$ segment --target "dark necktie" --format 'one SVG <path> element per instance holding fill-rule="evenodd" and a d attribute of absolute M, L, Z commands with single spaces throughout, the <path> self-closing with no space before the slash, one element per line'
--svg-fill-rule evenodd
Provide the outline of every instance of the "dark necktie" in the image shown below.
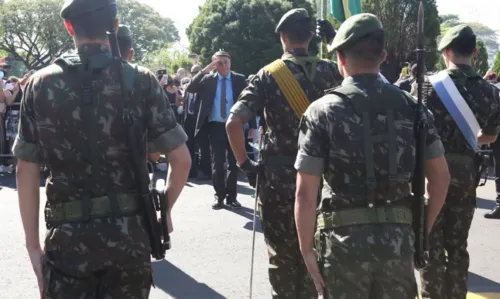
<path fill-rule="evenodd" d="M 225 102 L 227 101 L 226 96 L 226 81 L 227 81 L 226 77 L 224 77 L 222 78 L 221 97 L 221 116 L 224 120 L 225 119 L 227 115 L 226 108 L 227 103 Z"/>

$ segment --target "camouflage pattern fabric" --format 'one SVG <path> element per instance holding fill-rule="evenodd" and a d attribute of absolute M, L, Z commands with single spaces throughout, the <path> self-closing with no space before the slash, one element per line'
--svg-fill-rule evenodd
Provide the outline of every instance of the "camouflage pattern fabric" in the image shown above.
<path fill-rule="evenodd" d="M 259 207 L 262 226 L 269 257 L 269 277 L 272 288 L 272 298 L 302 299 L 317 298 L 317 293 L 303 261 L 299 248 L 294 216 L 294 207 L 296 183 L 296 170 L 291 165 L 264 165 L 264 174 L 265 178 L 260 180 Z M 266 155 L 277 156 L 295 157 L 297 153 L 297 144 L 299 120 L 280 90 L 275 80 L 268 71 L 261 69 L 241 94 L 237 103 L 232 107 L 231 112 L 246 122 L 262 110 L 267 124 L 264 151 Z M 309 100 L 313 101 L 323 96 L 326 90 L 334 87 L 341 82 L 341 77 L 334 62 L 318 61 L 316 68 L 316 73 L 313 83 L 308 79 L 300 66 L 290 61 L 284 60 L 292 73 L 304 90 Z M 283 58 L 298 57 L 308 57 L 305 49 L 297 49 L 291 52 L 284 54 Z"/>
<path fill-rule="evenodd" d="M 47 208 L 60 203 L 103 196 L 110 188 L 117 193 L 138 194 L 126 138 L 126 129 L 122 117 L 123 101 L 116 69 L 107 67 L 93 77 L 93 91 L 94 119 L 84 119 L 81 114 L 82 96 L 82 83 L 77 72 L 71 72 L 54 64 L 36 73 L 27 84 L 21 106 L 19 132 L 13 150 L 15 156 L 25 161 L 47 165 L 51 172 L 46 184 Z M 141 215 L 127 217 L 112 217 L 58 225 L 49 230 L 45 240 L 44 275 L 45 283 L 45 298 L 147 298 L 151 282 L 150 244 Z M 150 151 L 167 153 L 186 142 L 186 135 L 176 122 L 175 117 L 156 78 L 149 70 L 139 67 L 129 106 L 135 116 L 144 122 L 143 143 Z M 88 137 L 82 126 L 90 126 L 100 152 L 98 173 L 105 180 L 93 180 L 96 185 L 89 186 L 88 182 L 93 172 L 89 157 Z M 106 46 L 97 44 L 85 44 L 78 49 L 81 60 L 94 62 L 100 59 L 112 57 L 110 51 Z M 147 159 L 145 151 L 143 161 Z"/>
<path fill-rule="evenodd" d="M 326 213 L 346 209 L 367 207 L 366 163 L 364 148 L 364 138 L 363 111 L 370 111 L 370 136 L 382 141 L 372 143 L 374 167 L 376 180 L 375 197 L 375 206 L 407 206 L 411 204 L 410 182 L 413 171 L 416 151 L 414 129 L 416 103 L 409 95 L 405 95 L 396 87 L 385 84 L 379 80 L 377 74 L 364 74 L 346 78 L 334 94 L 328 95 L 311 104 L 301 120 L 299 142 L 299 151 L 295 167 L 303 172 L 318 176 L 323 175 L 324 183 L 319 212 Z M 393 224 L 375 224 L 322 229 L 316 233 L 316 248 L 320 257 L 320 264 L 327 288 L 326 293 L 331 296 L 325 298 L 409 298 L 414 299 L 417 292 L 413 269 L 414 235 L 411 225 Z M 396 163 L 397 167 L 395 193 L 389 199 L 388 190 L 389 160 L 395 156 L 389 154 L 388 130 L 393 125 L 396 141 Z M 431 116 L 427 114 L 429 124 L 426 153 L 427 160 L 443 156 L 444 151 Z M 393 111 L 393 122 L 388 120 L 388 109 Z M 346 94 L 358 96 L 355 99 Z"/>
<path fill-rule="evenodd" d="M 440 216 L 445 218 L 440 226 L 436 224 L 430 235 L 431 249 L 431 262 L 422 273 L 423 288 L 424 294 L 433 299 L 451 298 L 461 299 L 466 297 L 469 260 L 467 249 L 467 239 L 476 202 L 476 166 L 474 162 L 474 154 L 455 122 L 437 95 L 430 83 L 426 81 L 424 88 L 424 103 L 434 115 L 436 120 L 435 124 L 444 145 L 451 178 L 445 205 Z M 460 65 L 447 71 L 474 114 L 484 134 L 495 136 L 500 132 L 500 106 L 499 91 L 486 81 L 469 66 Z M 448 259 L 443 258 L 446 251 Z M 453 216 L 454 210 L 459 214 Z"/>
<path fill-rule="evenodd" d="M 463 299 L 467 297 L 467 276 L 470 260 L 467 248 L 467 242 L 470 228 L 475 211 L 475 207 L 471 205 L 458 206 L 445 204 L 436 220 L 429 242 L 431 247 L 429 266 L 421 271 L 423 277 L 422 286 L 423 291 L 422 296 L 423 299 L 445 298 L 448 299 L 454 298 Z M 475 200 L 475 198 L 471 198 L 468 200 Z"/>

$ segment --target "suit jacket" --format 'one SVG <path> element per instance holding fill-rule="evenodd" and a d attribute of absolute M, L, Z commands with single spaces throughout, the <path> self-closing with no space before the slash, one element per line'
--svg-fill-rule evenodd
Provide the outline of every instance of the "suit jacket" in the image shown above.
<path fill-rule="evenodd" d="M 189 98 L 194 95 L 193 110 L 194 115 L 195 115 L 197 118 L 200 107 L 200 99 L 199 95 L 194 93 L 190 93 L 186 91 L 184 94 L 184 105 L 183 103 L 184 109 L 184 120 L 187 118 L 188 114 L 188 106 Z"/>
<path fill-rule="evenodd" d="M 196 127 L 195 132 L 195 137 L 202 127 L 208 123 L 208 117 L 212 109 L 216 92 L 218 80 L 218 74 L 217 72 L 206 74 L 200 72 L 194 76 L 186 88 L 186 92 L 192 93 L 196 93 L 200 102 Z M 231 72 L 231 79 L 234 104 L 240 95 L 240 94 L 247 85 L 245 76 L 235 72 Z"/>

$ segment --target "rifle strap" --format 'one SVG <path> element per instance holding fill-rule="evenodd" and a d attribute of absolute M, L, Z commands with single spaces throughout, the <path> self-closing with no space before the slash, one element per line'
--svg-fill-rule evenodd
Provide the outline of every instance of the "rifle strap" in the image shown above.
<path fill-rule="evenodd" d="M 263 68 L 268 71 L 269 71 L 277 83 L 283 95 L 292 109 L 295 113 L 298 119 L 300 119 L 308 107 L 310 102 L 305 93 L 303 89 L 295 78 L 290 70 L 283 60 L 279 59 L 273 62 L 265 67 Z"/>

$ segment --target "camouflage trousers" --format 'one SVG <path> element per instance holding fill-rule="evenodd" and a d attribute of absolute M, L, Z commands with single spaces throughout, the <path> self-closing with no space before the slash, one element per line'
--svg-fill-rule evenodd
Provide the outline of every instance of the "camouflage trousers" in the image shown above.
<path fill-rule="evenodd" d="M 318 296 L 311 278 L 306 267 L 300 251 L 294 216 L 294 196 L 288 196 L 285 197 L 274 189 L 269 186 L 263 186 L 259 193 L 259 209 L 262 229 L 268 250 L 269 260 L 269 278 L 272 288 L 272 298 L 277 299 L 316 299 Z"/>
<path fill-rule="evenodd" d="M 410 226 L 396 225 L 361 225 L 325 230 L 316 233 L 316 246 L 320 259 L 319 266 L 326 285 L 324 299 L 415 299 L 417 295 L 417 286 L 415 278 L 413 260 L 413 248 L 414 236 Z"/>
<path fill-rule="evenodd" d="M 137 216 L 132 217 L 97 219 L 82 223 L 70 223 L 57 226 L 49 230 L 45 242 L 45 255 L 43 259 L 43 269 L 44 283 L 42 299 L 118 299 L 125 298 L 144 299 L 148 298 L 152 282 L 150 255 L 148 236 L 144 229 L 141 217 Z"/>
<path fill-rule="evenodd" d="M 430 260 L 429 264 L 425 269 L 421 271 L 423 292 L 422 297 L 426 299 L 465 299 L 467 295 L 468 271 L 470 261 L 467 249 L 467 241 L 475 209 L 472 198 L 470 204 L 456 205 L 445 204 L 442 209 L 435 223 L 432 231 L 430 235 Z"/>

